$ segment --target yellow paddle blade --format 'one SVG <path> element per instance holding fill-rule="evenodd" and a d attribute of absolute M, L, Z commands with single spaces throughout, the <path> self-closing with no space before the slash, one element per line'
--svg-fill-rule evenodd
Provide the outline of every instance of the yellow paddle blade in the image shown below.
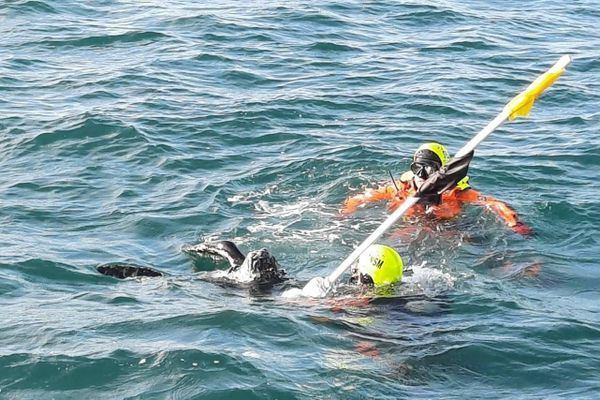
<path fill-rule="evenodd" d="M 570 62 L 571 60 L 569 56 L 564 56 L 549 70 L 540 76 L 533 82 L 529 86 L 526 90 L 515 97 L 505 106 L 505 111 L 508 113 L 508 117 L 511 121 L 518 117 L 526 117 L 529 113 L 535 101 L 541 94 L 545 90 L 553 84 L 560 76 L 564 72 L 565 68 Z"/>

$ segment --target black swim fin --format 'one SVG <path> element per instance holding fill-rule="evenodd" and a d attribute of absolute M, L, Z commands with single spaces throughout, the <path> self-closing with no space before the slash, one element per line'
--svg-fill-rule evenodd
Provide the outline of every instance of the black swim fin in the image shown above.
<path fill-rule="evenodd" d="M 415 195 L 420 198 L 420 203 L 431 204 L 439 204 L 441 200 L 441 195 L 446 191 L 456 186 L 461 180 L 467 176 L 469 165 L 474 155 L 474 151 L 471 152 L 459 158 L 453 158 L 444 166 L 430 176 L 421 186 Z"/>

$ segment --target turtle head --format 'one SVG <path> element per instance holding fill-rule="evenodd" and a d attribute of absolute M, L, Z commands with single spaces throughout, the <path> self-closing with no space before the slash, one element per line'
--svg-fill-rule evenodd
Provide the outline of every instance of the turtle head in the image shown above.
<path fill-rule="evenodd" d="M 241 265 L 230 268 L 229 273 L 233 273 L 237 275 L 243 275 L 244 279 L 245 280 L 260 284 L 274 284 L 285 280 L 285 272 L 274 257 L 266 249 L 262 248 L 248 253 L 244 261 Z"/>

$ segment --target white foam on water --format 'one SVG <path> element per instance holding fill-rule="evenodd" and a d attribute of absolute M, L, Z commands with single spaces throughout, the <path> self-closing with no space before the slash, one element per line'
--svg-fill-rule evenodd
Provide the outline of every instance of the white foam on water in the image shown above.
<path fill-rule="evenodd" d="M 456 281 L 455 277 L 448 273 L 443 271 L 439 268 L 431 267 L 426 266 L 427 262 L 425 261 L 419 265 L 414 265 L 409 268 L 412 270 L 412 275 L 404 275 L 402 282 L 402 290 L 403 294 L 423 294 L 427 296 L 434 296 L 453 289 Z"/>
<path fill-rule="evenodd" d="M 324 241 L 332 243 L 339 239 L 343 222 L 335 218 L 336 211 L 322 203 L 316 203 L 309 199 L 305 199 L 292 204 L 272 204 L 262 199 L 254 204 L 257 212 L 255 223 L 246 228 L 252 233 L 267 233 L 280 239 L 307 242 Z M 306 229 L 307 225 L 312 227 Z"/>
<path fill-rule="evenodd" d="M 235 194 L 226 200 L 231 203 L 244 204 L 256 203 L 260 199 L 273 193 L 277 189 L 277 185 L 272 185 L 266 187 L 264 191 L 260 192 L 252 191 L 253 192 Z"/>
<path fill-rule="evenodd" d="M 249 350 L 242 352 L 242 354 L 243 356 L 249 358 L 260 359 L 264 357 L 259 353 L 255 351 Z"/>

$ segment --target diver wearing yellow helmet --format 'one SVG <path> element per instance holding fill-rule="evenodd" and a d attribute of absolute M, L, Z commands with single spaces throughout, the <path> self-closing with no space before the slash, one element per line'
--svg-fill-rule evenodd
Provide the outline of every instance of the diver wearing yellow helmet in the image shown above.
<path fill-rule="evenodd" d="M 435 142 L 422 144 L 415 152 L 409 171 L 403 172 L 398 186 L 388 184 L 373 188 L 366 189 L 364 193 L 352 196 L 345 201 L 341 213 L 349 214 L 373 202 L 388 201 L 390 210 L 394 210 L 408 197 L 414 195 L 425 181 L 433 174 L 449 162 L 450 158 L 444 146 Z M 461 213 L 464 205 L 472 203 L 484 206 L 492 211 L 506 223 L 514 232 L 524 235 L 528 235 L 533 233 L 532 229 L 519 220 L 518 216 L 514 210 L 504 202 L 490 196 L 486 196 L 471 188 L 469 184 L 469 177 L 465 176 L 453 187 L 443 193 L 439 199 L 438 204 L 418 204 L 412 207 L 405 215 L 410 216 L 427 214 L 440 219 L 447 219 L 455 217 Z"/>
<path fill-rule="evenodd" d="M 414 154 L 410 169 L 402 175 L 401 180 L 406 181 L 413 180 L 418 188 L 425 180 L 449 161 L 449 156 L 445 147 L 440 144 L 431 142 L 421 145 Z"/>
<path fill-rule="evenodd" d="M 351 275 L 350 282 L 370 286 L 382 286 L 396 283 L 401 281 L 403 273 L 403 262 L 401 257 L 393 248 L 384 245 L 374 244 L 367 248 L 360 256 L 351 269 Z"/>

